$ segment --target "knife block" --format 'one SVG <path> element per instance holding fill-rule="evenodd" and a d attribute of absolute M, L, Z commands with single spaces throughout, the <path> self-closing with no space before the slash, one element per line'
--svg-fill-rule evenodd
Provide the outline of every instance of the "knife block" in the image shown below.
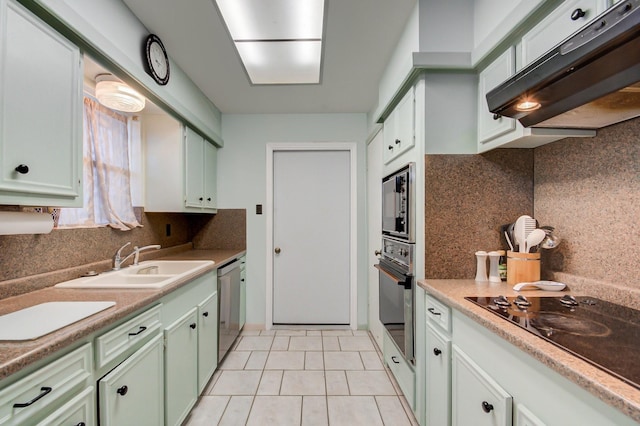
<path fill-rule="evenodd" d="M 540 280 L 540 253 L 523 253 L 507 251 L 507 283 L 511 285 L 523 282 L 532 282 Z"/>

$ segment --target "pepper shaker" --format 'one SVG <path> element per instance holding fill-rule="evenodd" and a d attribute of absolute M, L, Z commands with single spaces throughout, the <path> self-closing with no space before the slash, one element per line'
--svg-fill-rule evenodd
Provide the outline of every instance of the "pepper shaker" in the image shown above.
<path fill-rule="evenodd" d="M 486 268 L 487 252 L 483 251 L 478 251 L 475 253 L 477 260 L 477 266 L 475 280 L 478 281 L 487 281 L 487 272 Z"/>
<path fill-rule="evenodd" d="M 499 269 L 500 252 L 496 251 L 492 251 L 488 253 L 488 255 L 490 261 L 489 282 L 495 282 L 499 283 L 502 282 Z"/>

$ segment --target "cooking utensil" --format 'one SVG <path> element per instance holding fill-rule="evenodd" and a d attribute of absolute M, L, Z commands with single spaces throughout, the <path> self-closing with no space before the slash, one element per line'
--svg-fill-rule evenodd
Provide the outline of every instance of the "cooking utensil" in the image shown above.
<path fill-rule="evenodd" d="M 529 233 L 525 240 L 525 253 L 530 252 L 532 247 L 537 246 L 546 238 L 546 234 L 544 230 L 540 229 L 535 229 Z"/>
<path fill-rule="evenodd" d="M 540 229 L 544 230 L 546 236 L 544 240 L 540 243 L 540 247 L 544 249 L 552 249 L 558 246 L 561 240 L 558 236 L 554 234 L 554 228 L 551 226 L 542 226 Z"/>
<path fill-rule="evenodd" d="M 525 282 L 517 284 L 513 287 L 513 291 L 530 290 L 539 289 L 547 291 L 561 291 L 567 286 L 563 283 L 558 282 L 542 280 L 542 281 L 529 282 Z"/>
<path fill-rule="evenodd" d="M 525 242 L 527 237 L 536 227 L 536 221 L 531 217 L 527 215 L 521 215 L 516 221 L 514 225 L 514 231 L 516 243 L 517 243 L 519 252 L 526 253 Z"/>

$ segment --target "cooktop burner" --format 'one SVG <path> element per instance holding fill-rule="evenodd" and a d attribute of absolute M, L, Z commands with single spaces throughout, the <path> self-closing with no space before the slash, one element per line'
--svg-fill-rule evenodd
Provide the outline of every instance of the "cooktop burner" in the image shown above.
<path fill-rule="evenodd" d="M 464 297 L 468 300 L 573 354 L 614 375 L 640 390 L 640 365 L 637 361 L 637 355 L 640 351 L 640 311 L 591 297 L 575 297 L 568 295 L 561 297 L 527 297 L 520 295 L 516 297 Z"/>

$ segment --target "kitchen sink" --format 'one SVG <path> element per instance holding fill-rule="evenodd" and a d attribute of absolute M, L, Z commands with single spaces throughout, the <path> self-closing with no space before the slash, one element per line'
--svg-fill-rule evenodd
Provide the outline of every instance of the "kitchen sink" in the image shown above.
<path fill-rule="evenodd" d="M 169 285 L 186 276 L 204 270 L 215 263 L 212 261 L 146 261 L 117 271 L 111 271 L 92 277 L 84 277 L 56 284 L 55 287 L 68 288 L 85 288 L 89 289 L 106 288 L 129 289 L 158 289 Z"/>

